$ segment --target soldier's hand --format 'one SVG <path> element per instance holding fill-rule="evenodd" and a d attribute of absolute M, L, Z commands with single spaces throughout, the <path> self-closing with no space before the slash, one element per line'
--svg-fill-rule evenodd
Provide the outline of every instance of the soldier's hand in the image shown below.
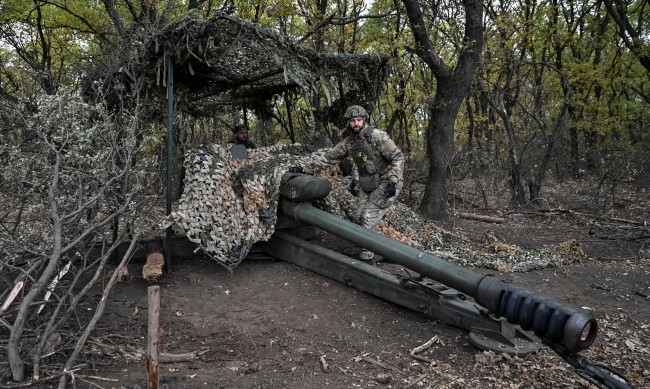
<path fill-rule="evenodd" d="M 396 195 L 396 185 L 394 182 L 390 182 L 386 185 L 384 193 L 386 198 L 390 198 Z"/>
<path fill-rule="evenodd" d="M 350 157 L 348 157 L 344 159 L 339 163 L 339 167 L 344 177 L 350 176 L 353 173 L 354 163 L 353 159 Z"/>

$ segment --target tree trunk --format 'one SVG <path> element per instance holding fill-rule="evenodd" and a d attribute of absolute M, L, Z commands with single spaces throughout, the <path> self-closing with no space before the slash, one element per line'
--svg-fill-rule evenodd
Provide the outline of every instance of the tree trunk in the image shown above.
<path fill-rule="evenodd" d="M 453 69 L 446 65 L 432 44 L 420 7 L 418 0 L 403 0 L 413 35 L 416 42 L 416 53 L 429 67 L 436 79 L 436 92 L 433 104 L 430 109 L 431 118 L 427 130 L 427 151 L 429 162 L 429 173 L 424 195 L 419 210 L 425 217 L 439 220 L 447 217 L 447 197 L 448 191 L 447 178 L 450 171 L 453 149 L 454 123 L 461 104 L 468 92 L 476 70 L 479 64 L 483 42 L 483 0 L 462 0 L 465 16 L 465 28 L 462 47 L 458 48 L 459 52 L 457 64 Z"/>
<path fill-rule="evenodd" d="M 570 172 L 572 176 L 577 177 L 579 172 L 580 167 L 579 146 L 578 131 L 576 126 L 572 126 L 569 130 L 570 138 L 570 148 L 571 152 L 570 163 Z"/>
<path fill-rule="evenodd" d="M 296 141 L 295 131 L 294 128 L 292 114 L 292 105 L 290 100 L 286 93 L 283 96 L 283 98 L 285 103 L 287 114 L 287 125 L 289 133 L 290 140 L 292 144 L 297 142 Z"/>
<path fill-rule="evenodd" d="M 516 136 L 508 115 L 502 106 L 498 111 L 499 116 L 503 119 L 504 126 L 508 139 L 508 151 L 511 168 L 511 172 L 509 180 L 513 203 L 516 205 L 523 205 L 525 202 L 525 195 L 521 175 L 521 167 L 518 155 L 519 149 L 516 139 Z"/>
<path fill-rule="evenodd" d="M 447 205 L 448 184 L 451 173 L 451 163 L 453 155 L 454 123 L 462 101 L 456 94 L 456 89 L 450 86 L 451 82 L 447 78 L 446 82 L 439 80 L 438 92 L 433 105 L 430 110 L 430 119 L 427 130 L 427 153 L 429 165 L 429 172 L 424 194 L 419 210 L 425 216 L 438 220 L 445 219 L 448 215 Z"/>
<path fill-rule="evenodd" d="M 37 280 L 31 287 L 21 302 L 13 325 L 10 331 L 9 339 L 7 343 L 7 359 L 10 365 L 13 380 L 20 383 L 24 378 L 24 363 L 20 354 L 22 343 L 22 334 L 25 328 L 25 324 L 28 319 L 32 304 L 36 298 L 46 287 L 49 283 L 56 269 L 62 253 L 63 223 L 59 214 L 59 210 L 56 196 L 58 188 L 59 178 L 59 171 L 61 164 L 61 156 L 57 152 L 55 159 L 53 179 L 48 190 L 48 201 L 50 205 L 52 229 L 52 251 L 49 257 L 47 265 Z"/>

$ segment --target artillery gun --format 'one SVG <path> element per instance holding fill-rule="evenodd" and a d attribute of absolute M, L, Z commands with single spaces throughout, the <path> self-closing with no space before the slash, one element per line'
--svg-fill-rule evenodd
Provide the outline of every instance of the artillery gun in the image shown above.
<path fill-rule="evenodd" d="M 483 275 L 444 260 L 316 208 L 311 202 L 326 197 L 331 189 L 330 183 L 324 179 L 300 173 L 286 173 L 282 179 L 276 231 L 269 241 L 260 244 L 266 254 L 297 265 L 365 292 L 421 313 L 469 332 L 468 341 L 477 348 L 519 356 L 538 351 L 544 346 L 550 347 L 571 365 L 579 375 L 600 388 L 631 388 L 631 383 L 620 371 L 597 363 L 591 363 L 578 353 L 590 347 L 596 339 L 598 330 L 597 320 L 591 311 L 574 307 L 566 303 L 531 292 L 507 280 L 491 274 Z M 314 228 L 324 231 L 381 255 L 387 260 L 418 273 L 418 276 L 401 276 L 310 242 L 305 237 L 313 237 Z"/>
<path fill-rule="evenodd" d="M 492 274 L 480 274 L 367 229 L 316 207 L 311 202 L 327 203 L 330 192 L 336 200 L 341 188 L 332 189 L 332 184 L 326 179 L 293 171 L 287 153 L 279 160 L 249 158 L 246 148 L 235 146 L 230 149 L 214 148 L 214 154 L 207 155 L 205 151 L 200 151 L 194 160 L 188 160 L 195 178 L 194 192 L 187 193 L 187 201 L 179 205 L 179 216 L 190 242 L 200 242 L 201 246 L 182 249 L 179 241 L 166 253 L 170 257 L 188 249 L 195 252 L 201 248 L 208 254 L 219 244 L 222 264 L 236 266 L 250 251 L 242 249 L 242 239 L 247 238 L 246 244 L 254 242 L 266 255 L 292 263 L 327 277 L 467 331 L 469 342 L 480 349 L 520 356 L 538 351 L 545 346 L 550 347 L 569 363 L 579 375 L 600 388 L 631 388 L 631 384 L 620 371 L 597 363 L 592 363 L 578 353 L 594 344 L 598 331 L 598 323 L 592 312 L 527 290 Z M 381 255 L 402 269 L 392 272 L 394 266 L 375 266 L 331 250 L 312 240 L 320 230 Z M 221 224 L 226 214 L 222 203 L 233 196 L 249 211 L 229 213 L 235 218 Z M 243 190 L 235 194 L 233 187 L 248 184 L 247 196 L 240 200 Z M 199 200 L 205 198 L 218 212 L 205 214 L 205 205 Z M 234 162 L 236 167 L 231 170 L 213 170 Z M 253 159 L 251 163 L 242 168 L 238 161 Z M 214 227 L 225 234 L 213 237 Z M 259 233 L 249 240 L 251 230 Z M 269 195 L 259 202 L 261 193 Z M 267 188 L 268 192 L 260 191 L 260 186 Z M 207 229 L 196 229 L 197 223 Z M 204 242 L 200 236 L 212 239 Z M 248 229 L 239 229 L 245 224 Z"/>

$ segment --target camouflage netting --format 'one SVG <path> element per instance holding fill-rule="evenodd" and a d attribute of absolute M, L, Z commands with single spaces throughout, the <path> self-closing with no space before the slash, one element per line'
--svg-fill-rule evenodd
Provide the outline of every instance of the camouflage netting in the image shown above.
<path fill-rule="evenodd" d="M 175 228 L 183 231 L 192 242 L 199 243 L 205 252 L 230 269 L 238 265 L 246 256 L 254 243 L 266 240 L 272 235 L 277 219 L 277 207 L 279 199 L 279 188 L 282 176 L 291 166 L 299 165 L 301 156 L 308 155 L 304 147 L 299 145 L 283 146 L 273 146 L 249 150 L 249 159 L 241 161 L 232 158 L 228 146 L 214 144 L 200 149 L 185 158 L 186 174 L 184 184 L 185 189 L 178 206 L 178 210 L 169 216 Z"/>
<path fill-rule="evenodd" d="M 386 235 L 423 250 L 451 262 L 468 267 L 476 266 L 504 272 L 522 272 L 549 267 L 557 267 L 581 261 L 585 256 L 579 243 L 573 239 L 548 248 L 535 250 L 529 250 L 488 237 L 484 243 L 475 243 L 460 235 L 447 231 L 424 219 L 404 204 L 396 203 L 379 225 L 379 231 Z"/>
<path fill-rule="evenodd" d="M 171 214 L 167 222 L 172 224 L 177 234 L 185 235 L 192 241 L 199 244 L 206 253 L 229 269 L 236 267 L 247 255 L 254 243 L 268 240 L 275 230 L 281 178 L 293 166 L 301 166 L 308 173 L 328 179 L 332 184 L 332 190 L 326 198 L 316 202 L 315 206 L 348 220 L 357 221 L 359 216 L 355 198 L 350 191 L 351 177 L 343 177 L 336 166 L 320 170 L 309 170 L 313 160 L 322 156 L 326 149 L 311 151 L 308 147 L 297 144 L 291 145 L 279 145 L 249 150 L 249 158 L 243 161 L 232 159 L 229 147 L 215 144 L 199 148 L 185 158 L 185 189 L 176 211 Z M 463 237 L 437 227 L 434 223 L 426 221 L 404 204 L 396 203 L 379 224 L 378 231 L 387 236 L 464 266 L 479 266 L 502 271 L 523 271 L 552 266 L 559 266 L 580 260 L 584 255 L 579 245 L 573 240 L 548 249 L 531 251 L 494 240 L 481 244 L 472 243 Z"/>
<path fill-rule="evenodd" d="M 110 73 L 119 76 L 115 79 L 130 86 L 126 89 L 119 87 L 110 89 L 111 93 L 143 94 L 148 97 L 152 107 L 158 107 L 151 115 L 161 115 L 166 107 L 167 58 L 173 58 L 175 109 L 177 113 L 196 117 L 213 117 L 223 106 L 243 105 L 259 113 L 268 113 L 268 105 L 274 98 L 290 91 L 302 94 L 323 93 L 333 99 L 327 107 L 314 113 L 323 121 L 340 124 L 340 116 L 350 100 L 370 106 L 376 99 L 387 74 L 388 56 L 381 54 L 324 53 L 313 50 L 261 26 L 238 18 L 222 10 L 208 20 L 192 14 L 142 38 L 129 50 L 121 50 L 112 56 L 116 58 Z M 99 65 L 88 77 L 88 81 L 105 79 L 107 70 Z M 345 91 L 335 92 L 332 82 L 345 84 Z"/>

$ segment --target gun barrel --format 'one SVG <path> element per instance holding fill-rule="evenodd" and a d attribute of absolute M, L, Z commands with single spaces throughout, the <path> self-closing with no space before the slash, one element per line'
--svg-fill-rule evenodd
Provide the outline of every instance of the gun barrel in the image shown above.
<path fill-rule="evenodd" d="M 472 297 L 481 305 L 512 323 L 520 325 L 523 330 L 531 330 L 546 343 L 570 353 L 578 352 L 588 348 L 594 342 L 597 332 L 597 324 L 594 315 L 589 311 L 577 308 L 528 291 L 506 280 L 490 275 L 482 275 L 407 245 L 321 210 L 306 202 L 294 202 L 282 199 L 280 209 L 284 214 L 304 223 L 314 226 L 372 251 L 423 275 Z"/>
<path fill-rule="evenodd" d="M 479 282 L 484 277 L 458 265 L 454 264 L 385 236 L 321 210 L 306 202 L 292 202 L 283 200 L 280 205 L 282 212 L 304 223 L 315 226 L 334 235 L 338 236 L 387 258 L 470 296 L 475 296 Z"/>

